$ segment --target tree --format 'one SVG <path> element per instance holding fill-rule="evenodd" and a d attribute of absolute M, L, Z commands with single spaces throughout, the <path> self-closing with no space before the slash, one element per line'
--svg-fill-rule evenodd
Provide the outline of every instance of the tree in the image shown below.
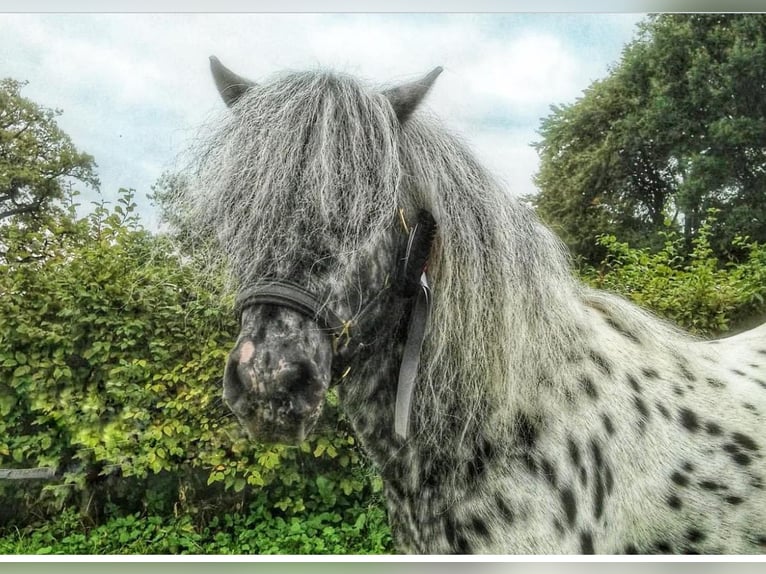
<path fill-rule="evenodd" d="M 552 107 L 552 113 L 540 123 L 541 141 L 535 144 L 542 162 L 536 180 L 541 192 L 531 200 L 542 217 L 557 228 L 574 253 L 595 264 L 605 253 L 595 240 L 599 234 L 610 233 L 638 247 L 659 247 L 666 217 L 682 232 L 689 250 L 709 208 L 717 209 L 718 217 L 711 232 L 711 246 L 719 256 L 736 254 L 729 246 L 737 233 L 759 241 L 766 241 L 766 204 L 761 200 L 766 181 L 766 14 L 668 14 L 651 16 L 640 25 L 637 38 L 624 49 L 621 59 L 606 78 L 593 83 L 574 104 Z"/>
<path fill-rule="evenodd" d="M 97 189 L 99 184 L 95 172 L 94 158 L 77 150 L 68 135 L 59 128 L 55 118 L 63 112 L 42 107 L 19 94 L 26 83 L 7 78 L 0 80 L 0 223 L 14 217 L 22 217 L 28 222 L 32 222 L 49 208 L 55 200 L 62 199 L 71 180 L 75 180 Z"/>

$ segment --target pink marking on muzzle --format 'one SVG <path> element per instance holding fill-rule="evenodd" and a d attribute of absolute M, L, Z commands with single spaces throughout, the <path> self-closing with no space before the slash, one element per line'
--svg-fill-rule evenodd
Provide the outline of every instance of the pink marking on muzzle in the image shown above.
<path fill-rule="evenodd" d="M 246 341 L 240 346 L 239 360 L 239 364 L 249 363 L 255 352 L 255 346 L 252 341 Z"/>

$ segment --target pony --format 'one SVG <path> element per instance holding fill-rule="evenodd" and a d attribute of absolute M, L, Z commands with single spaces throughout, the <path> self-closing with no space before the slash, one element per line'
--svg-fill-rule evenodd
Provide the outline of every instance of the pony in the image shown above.
<path fill-rule="evenodd" d="M 199 237 L 213 236 L 216 252 L 225 259 L 239 290 L 235 305 L 241 328 L 224 370 L 223 399 L 253 440 L 294 444 L 304 440 L 316 423 L 329 388 L 337 384 L 340 403 L 362 445 L 382 475 L 393 536 L 400 552 L 434 554 L 757 553 L 766 551 L 766 501 L 762 434 L 766 409 L 766 327 L 717 341 L 699 341 L 617 296 L 586 287 L 573 276 L 569 255 L 559 239 L 480 165 L 468 147 L 420 107 L 442 70 L 438 68 L 418 80 L 387 88 L 372 87 L 346 75 L 323 70 L 281 73 L 259 84 L 238 75 L 211 56 L 212 77 L 229 110 L 198 147 L 192 181 L 176 198 Z"/>

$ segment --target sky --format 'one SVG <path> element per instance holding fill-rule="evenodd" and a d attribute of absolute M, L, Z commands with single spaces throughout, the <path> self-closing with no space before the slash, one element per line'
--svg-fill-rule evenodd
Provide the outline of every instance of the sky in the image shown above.
<path fill-rule="evenodd" d="M 29 81 L 21 94 L 46 107 L 64 110 L 57 122 L 80 150 L 94 155 L 104 200 L 115 201 L 118 188 L 134 188 L 142 220 L 149 229 L 157 229 L 158 217 L 146 196 L 162 173 L 178 169 L 180 156 L 203 124 L 228 113 L 210 77 L 208 57 L 213 54 L 236 73 L 257 81 L 284 70 L 329 69 L 354 75 L 372 87 L 386 87 L 419 78 L 440 64 L 444 69 L 424 105 L 472 147 L 478 158 L 516 197 L 536 192 L 533 181 L 539 158 L 530 144 L 539 140 L 540 119 L 549 114 L 551 105 L 573 103 L 592 82 L 605 76 L 619 61 L 623 47 L 633 39 L 642 14 L 561 14 L 545 13 L 475 14 L 298 14 L 253 13 L 203 14 L 5 14 L 0 14 L 0 76 Z M 84 189 L 84 205 L 97 197 Z"/>

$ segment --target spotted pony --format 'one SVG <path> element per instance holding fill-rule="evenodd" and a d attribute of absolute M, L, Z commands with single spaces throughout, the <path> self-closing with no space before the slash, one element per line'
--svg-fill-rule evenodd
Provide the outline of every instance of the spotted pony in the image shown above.
<path fill-rule="evenodd" d="M 312 431 L 330 386 L 337 385 L 340 403 L 383 478 L 393 534 L 400 552 L 522 554 L 763 553 L 766 549 L 766 439 L 766 326 L 716 342 L 694 339 L 621 298 L 586 287 L 573 277 L 568 256 L 560 241 L 479 164 L 465 144 L 419 107 L 442 69 L 438 68 L 420 80 L 392 87 L 369 87 L 346 75 L 322 71 L 286 73 L 256 84 L 211 59 L 214 80 L 229 109 L 199 142 L 189 183 L 175 199 L 200 241 L 215 237 L 215 251 L 225 257 L 238 289 L 239 335 L 225 370 L 223 398 L 253 440 L 298 443 Z M 430 217 L 429 233 L 416 233 Z"/>

